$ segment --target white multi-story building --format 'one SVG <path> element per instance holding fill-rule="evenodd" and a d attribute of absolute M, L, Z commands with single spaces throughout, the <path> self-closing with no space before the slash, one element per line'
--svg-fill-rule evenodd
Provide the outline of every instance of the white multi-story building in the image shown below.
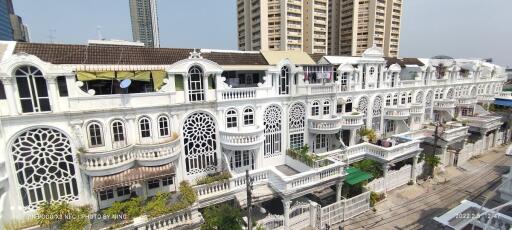
<path fill-rule="evenodd" d="M 187 180 L 193 184 L 196 179 L 215 172 L 226 171 L 231 174 L 230 180 L 194 187 L 200 196 L 196 208 L 234 199 L 245 204 L 245 170 L 249 170 L 254 182 L 254 198 L 256 202 L 277 197 L 283 201 L 285 213 L 260 220 L 263 225 L 293 229 L 336 223 L 368 209 L 368 192 L 351 203 L 341 196 L 342 183 L 348 175 L 347 165 L 368 157 L 381 163 L 384 174 L 384 186 L 374 183 L 368 186 L 373 190 L 383 192 L 415 179 L 420 171 L 416 160 L 422 149 L 431 147 L 432 128 L 429 123 L 436 121 L 447 123 L 439 131 L 442 138 L 437 147 L 445 166 L 456 165 L 481 149 L 497 145 L 503 136 L 500 119 L 486 115 L 478 103 L 489 104 L 500 91 L 505 79 L 503 68 L 487 62 L 439 57 L 432 59 L 384 59 L 382 49 L 373 47 L 365 51 L 361 57 L 324 56 L 316 63 L 305 53 L 261 52 L 153 48 L 96 44 L 78 45 L 1 42 L 0 47 L 0 76 L 3 92 L 0 96 L 0 216 L 5 221 L 30 215 L 45 201 L 67 201 L 73 204 L 91 204 L 95 211 L 110 206 L 113 202 L 128 199 L 132 193 L 145 197 L 153 196 L 157 191 L 176 191 L 180 181 Z M 336 207 L 310 208 L 317 204 L 300 202 L 306 195 L 316 194 L 320 191 L 335 191 Z M 356 131 L 363 127 L 374 128 L 382 139 L 391 137 L 392 146 L 361 143 Z M 286 150 L 309 145 L 311 154 L 322 156 L 307 164 L 288 156 Z M 404 161 L 413 163 L 395 171 L 393 166 Z M 132 81 L 128 88 L 121 88 L 120 84 L 125 78 Z M 468 120 L 468 126 L 454 120 Z M 336 208 L 344 207 L 345 212 L 340 214 Z M 473 145 L 470 151 L 464 146 Z"/>

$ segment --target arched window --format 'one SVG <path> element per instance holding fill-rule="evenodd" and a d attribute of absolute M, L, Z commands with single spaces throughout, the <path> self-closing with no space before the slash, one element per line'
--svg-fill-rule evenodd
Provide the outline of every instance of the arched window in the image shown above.
<path fill-rule="evenodd" d="M 393 99 L 393 105 L 398 105 L 398 94 L 394 94 Z"/>
<path fill-rule="evenodd" d="M 147 117 L 141 117 L 139 121 L 139 126 L 140 136 L 142 139 L 151 138 L 151 122 L 149 118 Z"/>
<path fill-rule="evenodd" d="M 32 66 L 22 66 L 15 71 L 15 74 L 19 97 L 22 110 L 23 113 L 42 112 L 51 111 L 51 108 L 48 93 L 46 80 L 43 76 L 40 70 Z"/>
<path fill-rule="evenodd" d="M 231 109 L 227 111 L 226 116 L 226 127 L 229 128 L 233 128 L 237 127 L 237 114 L 236 110 L 232 109 Z"/>
<path fill-rule="evenodd" d="M 327 100 L 325 100 L 323 104 L 323 115 L 329 115 L 330 113 L 330 102 Z"/>
<path fill-rule="evenodd" d="M 367 114 L 368 106 L 368 98 L 364 97 L 363 97 L 359 99 L 358 106 L 357 110 L 362 113 L 366 115 Z"/>
<path fill-rule="evenodd" d="M 403 104 L 401 105 L 406 104 L 407 97 L 406 93 L 402 93 L 401 98 L 401 104 Z"/>
<path fill-rule="evenodd" d="M 287 66 L 283 66 L 281 69 L 280 79 L 279 84 L 279 94 L 283 95 L 289 93 L 289 78 L 290 72 L 288 67 Z"/>
<path fill-rule="evenodd" d="M 189 89 L 188 87 L 189 99 L 191 101 L 203 101 L 204 99 L 204 93 L 203 76 L 203 72 L 201 68 L 197 66 L 192 66 L 189 71 L 188 82 Z"/>
<path fill-rule="evenodd" d="M 216 126 L 212 117 L 205 113 L 199 112 L 191 115 L 186 119 L 183 125 L 183 138 L 185 157 L 185 163 L 186 171 L 188 175 L 200 173 L 206 173 L 215 171 L 217 167 L 217 163 L 216 152 L 217 148 L 216 135 Z"/>
<path fill-rule="evenodd" d="M 349 73 L 347 72 L 343 72 L 340 79 L 341 87 L 341 91 L 346 91 L 349 89 L 347 89 Z"/>
<path fill-rule="evenodd" d="M 87 128 L 89 139 L 89 146 L 92 147 L 99 147 L 104 145 L 103 138 L 103 133 L 101 125 L 97 122 L 92 122 L 88 124 Z"/>
<path fill-rule="evenodd" d="M 397 80 L 398 82 L 397 75 L 396 73 L 392 73 L 391 78 L 391 88 L 393 88 L 397 86 Z"/>
<path fill-rule="evenodd" d="M 382 98 L 381 96 L 377 96 L 374 100 L 373 109 L 372 114 L 373 112 L 373 117 L 372 126 L 374 130 L 380 131 L 381 118 L 382 110 Z"/>
<path fill-rule="evenodd" d="M 289 144 L 291 149 L 295 149 L 300 148 L 304 145 L 304 130 L 306 115 L 306 111 L 304 105 L 298 103 L 294 103 L 290 108 L 289 113 Z"/>
<path fill-rule="evenodd" d="M 422 103 L 423 101 L 423 92 L 421 91 L 417 93 L 416 98 L 416 103 Z"/>
<path fill-rule="evenodd" d="M 112 137 L 113 147 L 115 148 L 124 146 L 126 142 L 125 133 L 123 122 L 119 120 L 114 120 L 111 125 L 112 131 Z"/>
<path fill-rule="evenodd" d="M 276 105 L 271 105 L 265 109 L 264 116 L 264 124 L 265 128 L 264 132 L 265 134 L 264 149 L 264 157 L 266 158 L 276 156 L 281 154 L 281 113 L 281 109 Z"/>
<path fill-rule="evenodd" d="M 451 88 L 447 91 L 446 98 L 449 99 L 453 99 L 454 97 L 454 90 L 455 89 Z"/>
<path fill-rule="evenodd" d="M 244 109 L 243 114 L 244 125 L 254 125 L 254 109 L 249 107 Z"/>
<path fill-rule="evenodd" d="M 60 201 L 71 202 L 79 199 L 76 175 L 79 169 L 76 168 L 70 140 L 61 132 L 55 129 L 49 128 L 38 128 L 26 131 L 19 135 L 13 142 L 11 148 L 13 164 L 13 168 L 16 174 L 18 190 L 21 194 L 22 203 L 26 211 L 36 210 L 42 204 L 46 202 L 56 202 Z"/>
<path fill-rule="evenodd" d="M 410 103 L 408 104 L 412 103 L 412 92 L 409 92 L 408 95 L 407 99 L 407 103 Z"/>
<path fill-rule="evenodd" d="M 311 116 L 318 116 L 319 114 L 319 112 L 320 102 L 316 101 L 314 101 L 312 105 L 311 112 Z"/>
<path fill-rule="evenodd" d="M 158 120 L 159 136 L 162 137 L 166 137 L 170 136 L 169 118 L 167 116 L 163 115 L 159 117 L 158 116 Z"/>
<path fill-rule="evenodd" d="M 387 95 L 386 98 L 386 106 L 391 106 L 391 98 L 392 96 L 391 95 Z"/>

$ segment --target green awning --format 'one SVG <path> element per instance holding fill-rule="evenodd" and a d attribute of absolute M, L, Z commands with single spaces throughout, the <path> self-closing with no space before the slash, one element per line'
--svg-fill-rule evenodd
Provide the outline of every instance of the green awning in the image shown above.
<path fill-rule="evenodd" d="M 150 71 L 113 71 L 97 72 L 77 71 L 77 79 L 80 81 L 106 80 L 111 80 L 115 79 L 120 80 L 129 79 L 137 81 L 142 81 L 149 82 L 153 77 L 153 83 L 155 91 L 157 91 L 161 88 L 164 83 L 164 79 L 167 78 L 167 72 L 163 70 L 154 70 Z"/>
<path fill-rule="evenodd" d="M 370 173 L 362 171 L 360 169 L 352 167 L 350 167 L 345 171 L 347 172 L 347 176 L 345 178 L 345 182 L 351 185 L 354 185 L 372 178 L 373 177 Z"/>

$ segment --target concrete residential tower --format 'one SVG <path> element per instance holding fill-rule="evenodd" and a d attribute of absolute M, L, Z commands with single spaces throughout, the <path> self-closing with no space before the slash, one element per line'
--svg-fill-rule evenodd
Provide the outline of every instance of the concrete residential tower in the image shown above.
<path fill-rule="evenodd" d="M 377 46 L 383 48 L 385 56 L 394 57 L 398 56 L 399 50 L 400 28 L 400 21 L 402 13 L 402 0 L 329 0 L 329 54 L 336 55 L 359 56 L 368 48 L 372 47 L 374 40 Z"/>
<path fill-rule="evenodd" d="M 159 47 L 159 37 L 158 20 L 157 13 L 156 0 L 130 0 L 130 12 L 132 28 L 133 40 L 143 42 L 146 47 Z"/>
<path fill-rule="evenodd" d="M 237 0 L 238 24 L 238 44 L 240 50 L 292 50 L 303 51 L 309 53 L 321 53 L 325 54 L 327 51 L 327 22 L 328 4 L 327 0 L 314 0 L 316 1 L 302 0 L 283 1 L 275 0 L 263 0 L 259 1 L 251 0 Z"/>

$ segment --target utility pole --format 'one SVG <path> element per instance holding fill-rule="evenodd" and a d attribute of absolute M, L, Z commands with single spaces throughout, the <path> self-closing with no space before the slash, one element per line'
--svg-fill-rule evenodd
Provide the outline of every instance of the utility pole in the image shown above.
<path fill-rule="evenodd" d="M 247 200 L 248 219 L 248 230 L 252 230 L 252 213 L 251 215 L 252 209 L 252 188 L 253 190 L 252 180 L 249 175 L 249 170 L 246 170 L 246 182 Z"/>

